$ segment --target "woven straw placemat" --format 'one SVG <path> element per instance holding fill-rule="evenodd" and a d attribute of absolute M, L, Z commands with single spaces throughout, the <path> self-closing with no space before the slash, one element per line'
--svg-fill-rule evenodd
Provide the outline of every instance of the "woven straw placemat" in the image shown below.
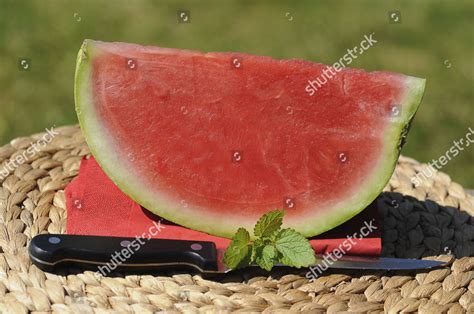
<path fill-rule="evenodd" d="M 449 267 L 419 273 L 342 271 L 329 271 L 310 283 L 301 272 L 288 274 L 272 273 L 268 278 L 245 273 L 215 281 L 185 274 L 164 276 L 136 275 L 96 278 L 90 271 L 66 275 L 55 275 L 43 272 L 30 263 L 26 248 L 30 239 L 40 233 L 64 233 L 66 222 L 64 188 L 77 175 L 81 158 L 90 153 L 78 126 L 55 128 L 59 134 L 31 157 L 27 152 L 28 148 L 42 138 L 43 134 L 17 139 L 0 148 L 0 170 L 11 160 L 21 160 L 20 155 L 28 157 L 5 178 L 0 178 L 0 312 L 25 313 L 29 311 L 67 313 L 115 312 L 119 313 L 186 312 L 291 312 L 302 311 L 310 313 L 326 312 L 390 312 L 455 313 L 474 312 L 474 256 L 474 226 L 474 198 L 442 172 L 438 172 L 415 188 L 409 179 L 426 166 L 408 158 L 401 157 L 395 172 L 385 191 L 378 199 L 383 229 L 383 256 L 422 258 L 427 257 L 450 261 Z"/>

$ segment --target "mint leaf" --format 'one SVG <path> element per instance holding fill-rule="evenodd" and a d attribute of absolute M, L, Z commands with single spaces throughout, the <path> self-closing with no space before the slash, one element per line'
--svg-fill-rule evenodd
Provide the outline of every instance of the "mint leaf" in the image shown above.
<path fill-rule="evenodd" d="M 314 252 L 308 240 L 299 233 L 292 229 L 287 228 L 280 231 L 277 236 L 275 243 L 276 250 L 282 255 L 280 262 L 286 265 L 296 267 L 298 268 L 303 267 L 308 267 L 316 262 Z"/>
<path fill-rule="evenodd" d="M 254 228 L 254 235 L 257 237 L 268 237 L 274 232 L 280 229 L 282 224 L 282 220 L 284 215 L 284 212 L 280 210 L 275 210 L 277 211 L 272 211 L 265 214 L 259 219 Z"/>
<path fill-rule="evenodd" d="M 262 268 L 270 272 L 276 262 L 276 255 L 277 251 L 273 245 L 265 245 L 257 255 L 256 259 L 256 263 Z"/>
<path fill-rule="evenodd" d="M 250 242 L 250 235 L 248 231 L 243 228 L 239 228 L 233 238 L 231 243 L 224 253 L 223 263 L 229 268 L 234 269 L 245 267 L 249 265 L 250 263 L 252 252 L 252 248 Z"/>
<path fill-rule="evenodd" d="M 265 245 L 264 241 L 262 239 L 258 238 L 259 239 L 254 240 L 252 245 L 252 249 L 251 262 L 256 262 L 257 256 L 262 253 L 260 252 L 264 249 L 263 248 Z"/>

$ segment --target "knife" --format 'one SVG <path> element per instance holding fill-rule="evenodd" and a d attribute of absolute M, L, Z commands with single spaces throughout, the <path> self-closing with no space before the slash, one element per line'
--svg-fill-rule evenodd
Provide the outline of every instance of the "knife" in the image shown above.
<path fill-rule="evenodd" d="M 31 260 L 40 269 L 47 272 L 55 272 L 60 269 L 67 269 L 72 266 L 99 271 L 104 275 L 115 271 L 140 272 L 163 270 L 168 271 L 172 270 L 205 274 L 203 275 L 223 274 L 233 271 L 222 264 L 223 250 L 217 250 L 214 242 L 200 241 L 114 237 L 53 234 L 42 234 L 34 237 L 31 241 L 28 249 Z M 327 268 L 344 269 L 375 270 L 408 270 L 427 269 L 444 265 L 441 261 L 374 257 L 346 256 L 333 260 L 327 260 L 324 264 Z M 323 256 L 317 254 L 317 267 L 323 263 Z M 280 264 L 274 267 L 289 267 Z M 256 264 L 250 268 L 259 268 Z"/>

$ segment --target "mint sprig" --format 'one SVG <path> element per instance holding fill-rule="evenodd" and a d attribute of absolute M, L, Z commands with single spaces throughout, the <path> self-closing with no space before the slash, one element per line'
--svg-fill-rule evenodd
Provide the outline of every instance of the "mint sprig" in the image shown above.
<path fill-rule="evenodd" d="M 283 221 L 284 211 L 280 210 L 276 210 L 265 214 L 259 219 L 254 228 L 255 241 L 251 241 L 249 232 L 243 228 L 238 229 L 224 255 L 223 261 L 226 266 L 232 269 L 242 268 L 254 263 L 258 265 L 263 269 L 270 271 L 276 263 L 280 263 L 289 266 L 300 268 L 312 265 L 316 262 L 314 252 L 308 240 L 302 235 L 291 228 L 281 229 Z"/>

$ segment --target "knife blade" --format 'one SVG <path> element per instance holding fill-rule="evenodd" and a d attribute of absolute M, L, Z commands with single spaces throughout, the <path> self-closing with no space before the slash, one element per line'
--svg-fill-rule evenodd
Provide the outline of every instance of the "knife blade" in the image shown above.
<path fill-rule="evenodd" d="M 31 241 L 28 250 L 32 263 L 45 272 L 55 272 L 60 269 L 67 269 L 71 266 L 98 271 L 104 275 L 117 271 L 136 272 L 140 273 L 159 270 L 193 272 L 207 275 L 227 273 L 233 271 L 225 267 L 222 263 L 223 250 L 218 250 L 213 242 L 199 241 L 113 237 L 54 234 L 43 234 L 35 236 Z M 383 270 L 409 270 L 426 269 L 441 266 L 445 263 L 438 261 L 376 257 L 350 256 L 346 255 L 334 260 L 325 260 L 323 256 L 317 254 L 317 263 L 313 266 L 323 265 L 327 268 L 342 269 Z M 274 267 L 287 267 L 287 266 L 279 264 Z M 249 267 L 258 267 L 256 264 Z"/>

